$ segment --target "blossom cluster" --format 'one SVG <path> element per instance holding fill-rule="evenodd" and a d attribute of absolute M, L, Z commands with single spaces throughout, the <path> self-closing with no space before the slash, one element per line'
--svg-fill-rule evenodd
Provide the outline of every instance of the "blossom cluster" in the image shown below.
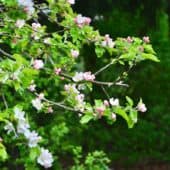
<path fill-rule="evenodd" d="M 107 33 L 104 38 L 104 41 L 102 41 L 102 45 L 103 47 L 107 47 L 108 45 L 109 48 L 113 48 L 115 45 L 114 41 L 113 41 L 111 37 L 110 39 L 110 37 Z"/>
<path fill-rule="evenodd" d="M 64 86 L 65 90 L 67 93 L 67 94 L 71 95 L 69 96 L 74 98 L 72 99 L 76 102 L 76 106 L 75 104 L 74 109 L 78 111 L 78 110 L 82 112 L 84 111 L 85 107 L 84 94 L 80 93 L 80 91 L 76 88 L 76 84 L 68 84 Z"/>
<path fill-rule="evenodd" d="M 17 134 L 23 134 L 28 141 L 28 145 L 30 148 L 35 147 L 37 147 L 37 145 L 40 141 L 42 139 L 41 135 L 40 137 L 36 131 L 32 131 L 30 130 L 30 126 L 28 122 L 25 117 L 25 112 L 20 109 L 21 108 L 15 107 L 14 110 L 14 116 L 17 121 Z M 38 163 L 46 168 L 48 168 L 52 166 L 53 159 L 52 155 L 47 149 L 41 148 L 40 147 L 41 152 L 37 160 Z M 12 132 L 15 132 L 15 129 L 12 123 L 10 122 L 3 128 L 8 131 L 7 132 L 8 134 Z"/>
<path fill-rule="evenodd" d="M 80 13 L 79 16 L 78 14 L 74 20 L 74 21 L 77 25 L 77 26 L 81 28 L 85 25 L 89 25 L 91 22 L 91 18 L 82 16 Z"/>
<path fill-rule="evenodd" d="M 87 81 L 93 81 L 95 79 L 95 75 L 93 74 L 89 71 L 90 72 L 76 72 L 73 78 L 72 78 L 74 82 L 79 82 L 84 80 Z"/>

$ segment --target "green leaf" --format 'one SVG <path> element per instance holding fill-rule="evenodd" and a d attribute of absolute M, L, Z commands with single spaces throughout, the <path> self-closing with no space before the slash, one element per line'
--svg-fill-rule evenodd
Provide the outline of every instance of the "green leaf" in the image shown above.
<path fill-rule="evenodd" d="M 1 161 L 5 161 L 8 157 L 8 154 L 7 154 L 5 146 L 1 143 L 0 144 L 0 159 Z"/>
<path fill-rule="evenodd" d="M 114 112 L 119 115 L 124 119 L 125 119 L 128 125 L 128 128 L 132 128 L 134 124 L 134 123 L 129 117 L 125 111 L 126 110 L 124 110 L 120 107 L 118 107 L 114 109 Z"/>
<path fill-rule="evenodd" d="M 34 147 L 30 149 L 29 159 L 34 162 L 39 155 L 40 153 L 39 148 L 35 147 Z"/>
<path fill-rule="evenodd" d="M 151 60 L 156 62 L 160 62 L 160 61 L 156 56 L 152 54 L 142 53 L 142 57 L 145 59 Z"/>
<path fill-rule="evenodd" d="M 80 122 L 81 124 L 85 124 L 88 123 L 92 118 L 93 120 L 93 115 L 85 115 L 81 118 Z"/>
<path fill-rule="evenodd" d="M 133 124 L 137 123 L 137 114 L 138 112 L 137 111 L 133 109 L 134 110 L 130 110 L 130 114 L 129 115 L 130 119 L 135 123 Z"/>
<path fill-rule="evenodd" d="M 130 97 L 126 96 L 126 99 L 129 105 L 132 106 L 134 105 L 132 104 L 134 104 L 132 99 Z"/>

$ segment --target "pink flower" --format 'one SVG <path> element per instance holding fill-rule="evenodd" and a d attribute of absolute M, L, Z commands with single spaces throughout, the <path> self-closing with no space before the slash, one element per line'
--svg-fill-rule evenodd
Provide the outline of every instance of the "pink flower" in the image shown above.
<path fill-rule="evenodd" d="M 56 75 L 59 75 L 61 72 L 62 71 L 61 68 L 55 68 L 55 70 L 54 70 Z"/>
<path fill-rule="evenodd" d="M 40 93 L 38 96 L 39 101 L 40 100 L 43 100 L 44 98 L 44 93 Z"/>
<path fill-rule="evenodd" d="M 36 85 L 35 84 L 31 84 L 28 88 L 31 92 L 34 92 L 35 91 Z"/>
<path fill-rule="evenodd" d="M 48 107 L 47 113 L 48 112 L 49 113 L 53 113 L 53 108 L 52 107 Z"/>
<path fill-rule="evenodd" d="M 109 106 L 109 102 L 106 100 L 104 100 L 104 104 L 105 106 Z"/>
<path fill-rule="evenodd" d="M 129 35 L 126 40 L 127 40 L 128 43 L 132 43 L 133 41 L 133 40 Z"/>
<path fill-rule="evenodd" d="M 110 37 L 107 33 L 104 38 L 104 41 L 102 41 L 102 46 L 104 47 L 108 46 L 108 47 L 112 48 L 116 45 L 115 44 L 112 39 L 111 37 L 110 39 Z"/>
<path fill-rule="evenodd" d="M 143 39 L 143 40 L 145 43 L 149 43 L 150 42 L 150 38 L 148 36 L 144 36 Z"/>
<path fill-rule="evenodd" d="M 37 69 L 38 70 L 43 68 L 44 66 L 44 64 L 42 60 L 36 59 L 35 61 L 34 59 L 33 65 L 34 69 Z"/>
<path fill-rule="evenodd" d="M 67 0 L 68 3 L 72 5 L 75 4 L 75 0 Z"/>
<path fill-rule="evenodd" d="M 97 111 L 101 117 L 102 116 L 105 110 L 105 107 L 97 107 L 96 109 L 96 113 Z"/>
<path fill-rule="evenodd" d="M 77 58 L 79 56 L 79 52 L 80 51 L 76 50 L 71 49 L 71 55 L 73 58 Z"/>
<path fill-rule="evenodd" d="M 95 79 L 95 75 L 91 74 L 91 72 L 86 72 L 83 74 L 84 80 L 89 81 L 93 81 Z"/>
<path fill-rule="evenodd" d="M 74 20 L 78 27 L 80 27 L 80 28 L 84 26 L 85 25 L 89 25 L 91 21 L 92 20 L 88 17 L 84 17 L 80 14 L 78 15 L 77 16 Z"/>
<path fill-rule="evenodd" d="M 147 110 L 147 109 L 145 105 L 145 104 L 140 101 L 137 106 L 138 111 L 142 112 L 146 112 Z"/>

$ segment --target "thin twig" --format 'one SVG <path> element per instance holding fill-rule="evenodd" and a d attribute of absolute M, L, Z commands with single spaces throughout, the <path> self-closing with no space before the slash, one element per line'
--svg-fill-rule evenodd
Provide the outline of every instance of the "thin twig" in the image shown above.
<path fill-rule="evenodd" d="M 8 53 L 0 48 L 0 52 L 11 59 L 13 59 L 12 55 Z"/>
<path fill-rule="evenodd" d="M 100 69 L 95 73 L 94 74 L 95 76 L 107 69 L 109 67 L 116 62 L 116 59 L 113 59 L 111 62 Z"/>
<path fill-rule="evenodd" d="M 7 109 L 8 109 L 8 105 L 4 94 L 2 94 L 2 98 L 5 106 L 6 108 Z"/>

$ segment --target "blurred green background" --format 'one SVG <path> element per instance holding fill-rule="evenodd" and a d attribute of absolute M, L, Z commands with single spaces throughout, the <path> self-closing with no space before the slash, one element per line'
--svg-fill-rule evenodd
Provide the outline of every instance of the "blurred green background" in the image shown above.
<path fill-rule="evenodd" d="M 137 36 L 142 37 L 146 35 L 150 36 L 151 42 L 156 52 L 158 57 L 161 61 L 160 63 L 144 62 L 138 65 L 130 71 L 129 80 L 130 88 L 126 89 L 111 89 L 112 93 L 119 96 L 128 95 L 132 97 L 137 101 L 139 96 L 143 98 L 148 108 L 147 113 L 140 113 L 138 124 L 132 129 L 127 129 L 125 122 L 121 121 L 112 126 L 107 125 L 104 121 L 92 124 L 89 132 L 89 128 L 83 132 L 84 137 L 80 143 L 84 143 L 87 150 L 102 149 L 108 154 L 110 159 L 113 160 L 113 165 L 120 164 L 123 166 L 131 166 L 137 164 L 147 164 L 151 162 L 165 162 L 170 163 L 170 98 L 169 100 L 170 92 L 170 44 L 169 29 L 170 1 L 166 0 L 103 0 L 77 0 L 74 8 L 77 13 L 81 13 L 86 16 L 90 16 L 93 20 L 92 24 L 96 29 L 100 30 L 101 34 L 109 34 L 114 38 L 118 37 Z M 95 70 L 92 68 L 95 64 L 98 68 L 106 62 L 102 60 L 97 61 L 93 53 L 91 53 L 90 47 L 87 47 L 85 51 L 87 58 L 83 59 L 86 61 L 87 69 Z M 116 75 L 122 68 L 116 67 L 108 70 L 101 76 L 110 77 L 116 77 Z M 95 96 L 102 96 L 101 90 L 97 88 Z"/>

